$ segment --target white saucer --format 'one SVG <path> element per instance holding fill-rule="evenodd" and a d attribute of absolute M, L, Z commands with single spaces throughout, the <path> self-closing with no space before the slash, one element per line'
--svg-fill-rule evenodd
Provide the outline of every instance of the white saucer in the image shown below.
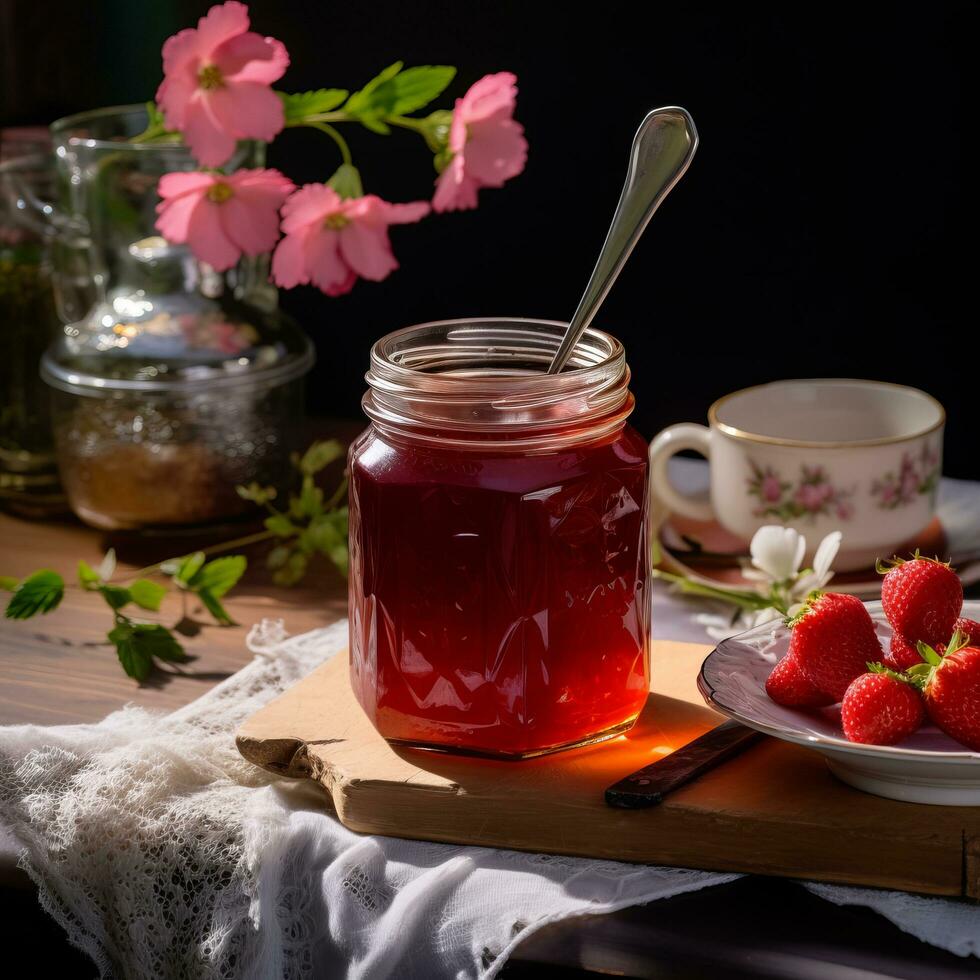
<path fill-rule="evenodd" d="M 810 748 L 824 755 L 833 774 L 854 787 L 884 797 L 908 802 L 963 806 L 980 806 L 980 753 L 971 752 L 930 724 L 897 746 L 875 746 L 849 742 L 844 738 L 840 724 L 840 706 L 809 710 L 785 708 L 772 701 L 765 692 L 765 682 L 774 664 L 787 652 L 790 633 L 780 622 L 765 624 L 722 642 L 705 660 L 697 684 L 708 705 L 745 725 L 769 735 Z M 886 648 L 891 632 L 878 602 L 866 603 Z M 980 601 L 964 602 L 963 616 L 980 620 Z"/>

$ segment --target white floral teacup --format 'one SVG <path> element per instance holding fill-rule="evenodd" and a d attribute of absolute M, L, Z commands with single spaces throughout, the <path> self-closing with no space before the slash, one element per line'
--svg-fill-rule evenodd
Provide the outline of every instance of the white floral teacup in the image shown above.
<path fill-rule="evenodd" d="M 747 542 L 761 525 L 778 523 L 797 529 L 815 544 L 837 528 L 844 534 L 836 566 L 841 570 L 865 567 L 916 537 L 933 519 L 940 475 L 945 411 L 938 401 L 919 389 L 879 382 L 842 379 L 784 380 L 741 390 L 718 399 L 709 409 L 709 427 L 686 422 L 662 430 L 650 446 L 651 491 L 673 512 L 699 520 L 714 520 Z M 710 501 L 685 495 L 670 483 L 666 466 L 670 456 L 687 449 L 702 453 L 710 462 Z"/>

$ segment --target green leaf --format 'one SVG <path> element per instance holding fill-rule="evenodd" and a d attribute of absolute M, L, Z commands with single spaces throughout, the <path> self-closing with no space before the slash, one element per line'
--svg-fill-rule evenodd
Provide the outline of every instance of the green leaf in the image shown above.
<path fill-rule="evenodd" d="M 56 608 L 61 602 L 64 592 L 64 581 L 60 574 L 50 570 L 41 570 L 34 573 L 19 583 L 14 590 L 5 612 L 6 617 L 12 619 L 27 619 L 39 613 L 44 615 Z"/>
<path fill-rule="evenodd" d="M 279 545 L 271 550 L 268 555 L 266 561 L 267 568 L 271 570 L 275 570 L 284 566 L 288 560 L 292 551 L 286 545 Z"/>
<path fill-rule="evenodd" d="M 79 583 L 85 589 L 90 590 L 97 588 L 100 583 L 100 579 L 98 574 L 85 560 L 79 560 L 77 571 Z"/>
<path fill-rule="evenodd" d="M 154 658 L 171 662 L 181 662 L 187 659 L 186 654 L 169 629 L 159 624 L 136 624 L 125 621 L 117 624 L 115 628 L 108 633 L 108 638 L 116 648 L 118 657 L 126 674 L 138 680 L 144 680 L 151 671 Z"/>
<path fill-rule="evenodd" d="M 129 589 L 117 586 L 109 585 L 103 585 L 98 589 L 110 607 L 115 610 L 121 609 L 133 599 Z"/>
<path fill-rule="evenodd" d="M 19 579 L 9 576 L 0 576 L 0 590 L 11 592 L 15 590 L 19 582 Z"/>
<path fill-rule="evenodd" d="M 245 500 L 251 501 L 261 506 L 275 499 L 277 495 L 276 488 L 271 486 L 262 486 L 254 481 L 246 486 L 240 485 L 235 488 L 239 497 Z"/>
<path fill-rule="evenodd" d="M 320 514 L 323 508 L 323 491 L 313 483 L 312 478 L 304 479 L 303 486 L 299 495 L 296 499 L 297 506 L 301 516 L 312 518 Z"/>
<path fill-rule="evenodd" d="M 922 658 L 924 662 L 932 666 L 937 666 L 942 663 L 942 659 L 935 649 L 922 641 L 918 641 L 916 645 L 917 650 Z"/>
<path fill-rule="evenodd" d="M 273 534 L 280 537 L 290 537 L 296 534 L 300 530 L 289 519 L 285 514 L 275 514 L 265 519 L 264 526 Z"/>
<path fill-rule="evenodd" d="M 345 446 L 337 440 L 327 440 L 313 442 L 300 459 L 299 468 L 304 475 L 314 475 L 332 462 L 344 456 Z"/>
<path fill-rule="evenodd" d="M 363 185 L 358 169 L 352 165 L 342 163 L 326 183 L 343 199 L 351 199 L 363 196 Z"/>
<path fill-rule="evenodd" d="M 383 71 L 360 90 L 352 95 L 344 107 L 345 111 L 356 117 L 369 128 L 381 127 L 377 131 L 388 132 L 382 121 L 385 116 L 401 115 L 421 109 L 441 94 L 455 76 L 456 69 L 449 66 L 418 66 L 402 71 L 402 62 L 397 62 Z"/>
<path fill-rule="evenodd" d="M 440 95 L 452 81 L 456 73 L 456 68 L 449 66 L 418 66 L 403 71 L 375 90 L 374 96 L 376 100 L 387 96 L 389 89 L 393 94 L 393 104 L 390 110 L 390 114 L 401 115 L 421 109 Z"/>
<path fill-rule="evenodd" d="M 188 583 L 188 587 L 199 594 L 203 591 L 207 591 L 214 597 L 220 597 L 227 593 L 239 580 L 247 567 L 247 560 L 244 556 L 238 555 L 219 558 L 205 564 L 193 577 Z"/>
<path fill-rule="evenodd" d="M 297 93 L 289 93 L 277 92 L 283 104 L 286 125 L 294 124 L 303 120 L 307 117 L 328 112 L 338 107 L 348 98 L 349 92 L 343 89 L 321 89 Z"/>
<path fill-rule="evenodd" d="M 174 578 L 179 586 L 187 586 L 190 581 L 204 564 L 206 557 L 203 551 L 198 551 L 181 559 L 179 566 L 174 574 Z"/>
<path fill-rule="evenodd" d="M 278 585 L 289 586 L 293 585 L 302 579 L 306 571 L 308 563 L 308 557 L 300 551 L 293 551 L 285 564 L 273 573 L 273 582 Z"/>
<path fill-rule="evenodd" d="M 383 70 L 366 84 L 363 88 L 353 93 L 344 106 L 344 110 L 351 114 L 358 115 L 366 111 L 370 111 L 373 105 L 373 96 L 375 91 L 401 71 L 404 65 L 402 61 L 397 61 Z"/>
<path fill-rule="evenodd" d="M 158 611 L 161 603 L 167 591 L 163 585 L 147 579 L 138 579 L 129 586 L 132 601 L 145 610 Z"/>
<path fill-rule="evenodd" d="M 227 626 L 236 625 L 218 598 L 209 589 L 201 589 L 196 594 L 206 608 L 220 625 Z"/>

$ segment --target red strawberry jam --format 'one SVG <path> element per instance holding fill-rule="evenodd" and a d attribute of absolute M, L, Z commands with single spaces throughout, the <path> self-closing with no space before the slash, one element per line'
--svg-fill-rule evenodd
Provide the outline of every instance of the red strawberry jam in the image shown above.
<path fill-rule="evenodd" d="M 351 675 L 355 694 L 382 736 L 402 743 L 501 756 L 527 756 L 603 738 L 629 728 L 645 703 L 649 687 L 646 522 L 647 443 L 624 421 L 632 407 L 624 361 L 613 380 L 622 394 L 602 401 L 601 410 L 581 411 L 583 401 L 599 382 L 594 377 L 562 382 L 572 390 L 548 401 L 549 379 L 526 373 L 494 379 L 504 391 L 490 410 L 494 392 L 472 394 L 471 381 L 484 375 L 435 375 L 468 409 L 434 399 L 419 419 L 418 392 L 392 405 L 377 358 L 384 341 L 375 347 L 365 408 L 374 423 L 351 449 L 350 577 Z M 623 349 L 611 338 L 595 333 L 620 361 Z M 483 422 L 469 422 L 474 400 L 482 406 Z M 548 403 L 544 409 L 529 404 L 541 395 Z M 517 400 L 520 418 L 508 427 Z"/>

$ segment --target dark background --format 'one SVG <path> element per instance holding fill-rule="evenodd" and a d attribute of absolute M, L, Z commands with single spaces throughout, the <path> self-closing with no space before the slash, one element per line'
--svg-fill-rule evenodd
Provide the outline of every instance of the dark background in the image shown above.
<path fill-rule="evenodd" d="M 850 375 L 922 386 L 942 400 L 949 411 L 946 472 L 980 479 L 980 458 L 974 434 L 978 362 L 975 347 L 976 160 L 965 166 L 977 114 L 964 93 L 976 90 L 973 5 L 964 3 L 772 6 L 602 2 L 594 5 L 541 2 L 331 2 L 254 0 L 252 26 L 285 42 L 293 63 L 278 88 L 357 87 L 390 62 L 456 64 L 460 73 L 441 103 L 448 107 L 477 77 L 508 68 L 519 76 L 518 114 L 531 144 L 527 171 L 500 191 L 483 191 L 477 211 L 436 217 L 392 232 L 401 269 L 380 285 L 359 283 L 349 296 L 329 300 L 308 286 L 283 294 L 282 302 L 315 338 L 320 356 L 310 388 L 310 409 L 319 414 L 356 416 L 369 345 L 384 332 L 427 319 L 480 314 L 568 318 L 591 269 L 620 189 L 632 132 L 648 108 L 675 102 L 689 108 L 698 125 L 702 144 L 691 169 L 656 217 L 603 310 L 598 324 L 623 339 L 633 368 L 637 426 L 648 436 L 675 420 L 702 420 L 711 401 L 729 390 L 781 377 Z M 0 0 L 0 122 L 24 124 L 99 105 L 150 99 L 160 78 L 159 46 L 176 29 L 194 24 L 209 2 L 97 2 L 89 4 Z M 385 138 L 348 125 L 347 133 L 369 190 L 398 201 L 429 197 L 433 175 L 429 155 L 415 135 L 402 131 Z M 331 141 L 316 132 L 292 132 L 275 142 L 269 158 L 298 182 L 326 179 L 338 163 Z"/>

